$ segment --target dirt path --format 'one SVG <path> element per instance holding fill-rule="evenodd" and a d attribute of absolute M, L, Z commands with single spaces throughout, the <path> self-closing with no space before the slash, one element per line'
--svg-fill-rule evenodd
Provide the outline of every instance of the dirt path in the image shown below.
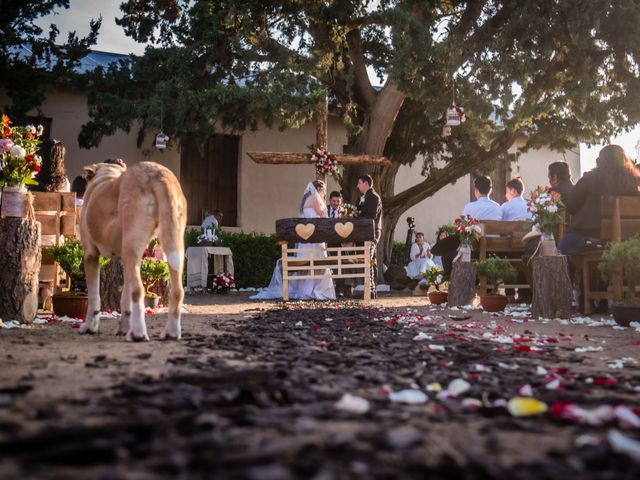
<path fill-rule="evenodd" d="M 0 329 L 0 453 L 0 478 L 530 478 L 640 478 L 640 462 L 613 452 L 605 437 L 614 428 L 630 439 L 640 439 L 640 428 L 628 428 L 640 410 L 640 333 L 587 319 L 533 321 L 520 309 L 498 317 L 473 310 L 448 310 L 427 306 L 424 297 L 390 296 L 371 303 L 256 303 L 241 295 L 189 297 L 182 342 L 158 342 L 165 314 L 147 317 L 152 342 L 131 345 L 115 335 L 117 319 L 103 319 L 99 336 L 79 336 L 71 323 L 50 324 L 24 329 Z M 551 410 L 540 416 L 515 418 L 504 407 L 519 391 L 543 401 Z M 369 401 L 367 412 L 358 414 L 335 406 L 345 392 Z M 425 403 L 405 404 L 392 401 L 389 392 L 417 389 L 429 396 Z M 585 408 L 622 405 L 623 409 L 601 409 L 590 425 L 578 422 L 576 407 L 566 408 L 569 403 Z M 448 314 L 471 316 L 467 320 L 452 321 Z M 455 380 L 450 394 L 442 393 Z M 464 390 L 454 397 L 456 385 Z"/>

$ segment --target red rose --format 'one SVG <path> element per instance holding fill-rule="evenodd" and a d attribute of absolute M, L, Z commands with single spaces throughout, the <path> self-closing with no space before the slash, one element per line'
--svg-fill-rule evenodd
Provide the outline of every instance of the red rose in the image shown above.
<path fill-rule="evenodd" d="M 33 165 L 33 170 L 37 173 L 39 172 L 41 168 L 39 164 L 35 163 Z"/>

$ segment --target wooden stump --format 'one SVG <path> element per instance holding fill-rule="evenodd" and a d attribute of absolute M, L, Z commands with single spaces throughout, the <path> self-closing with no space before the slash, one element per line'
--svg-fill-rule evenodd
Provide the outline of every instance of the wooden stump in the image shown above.
<path fill-rule="evenodd" d="M 111 309 L 112 310 L 120 310 L 121 295 L 124 283 L 124 275 L 122 263 L 120 257 L 114 257 L 101 269 L 100 278 L 100 286 L 101 308 L 103 310 Z"/>
<path fill-rule="evenodd" d="M 448 295 L 448 306 L 461 306 L 470 304 L 473 300 L 476 294 L 476 265 L 472 262 L 465 262 L 457 261 L 453 263 L 452 271 L 449 282 Z"/>
<path fill-rule="evenodd" d="M 546 318 L 568 318 L 571 312 L 572 284 L 569 273 L 567 256 L 559 255 L 555 256 L 537 256 L 532 260 L 533 268 L 533 277 L 532 288 L 533 292 L 532 315 L 535 318 L 541 317 Z"/>
<path fill-rule="evenodd" d="M 0 318 L 6 321 L 15 320 L 25 323 L 32 322 L 37 314 L 38 302 L 39 275 L 41 260 L 41 225 L 34 220 L 7 217 L 0 219 L 0 279 Z"/>

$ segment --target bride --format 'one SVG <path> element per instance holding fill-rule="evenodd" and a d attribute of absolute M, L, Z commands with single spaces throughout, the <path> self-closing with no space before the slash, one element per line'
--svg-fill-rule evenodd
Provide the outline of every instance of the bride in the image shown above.
<path fill-rule="evenodd" d="M 330 275 L 330 270 L 326 268 L 325 275 L 320 279 L 290 280 L 289 285 L 290 298 L 294 299 L 315 300 L 332 300 L 336 298 L 334 285 Z M 308 184 L 304 192 L 300 206 L 299 215 L 304 218 L 327 218 L 327 209 L 325 200 L 326 194 L 326 186 L 324 182 L 317 180 Z M 250 299 L 259 300 L 282 298 L 282 275 L 280 265 L 280 260 L 278 260 L 269 286 Z M 324 248 L 326 244 L 298 243 L 295 247 L 301 251 L 296 253 L 296 257 L 307 258 L 319 258 L 328 257 Z"/>

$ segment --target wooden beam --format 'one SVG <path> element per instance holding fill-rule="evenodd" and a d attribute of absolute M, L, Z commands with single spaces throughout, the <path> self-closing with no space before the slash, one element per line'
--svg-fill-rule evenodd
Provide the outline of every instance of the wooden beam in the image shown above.
<path fill-rule="evenodd" d="M 332 243 L 354 242 L 369 241 L 375 239 L 375 231 L 373 219 L 360 218 L 339 219 L 317 218 L 288 218 L 276 220 L 276 236 L 278 240 L 282 240 L 290 242 L 309 243 L 319 243 L 323 242 Z"/>
<path fill-rule="evenodd" d="M 253 159 L 256 163 L 263 164 L 311 164 L 310 154 L 305 154 L 289 152 L 247 152 L 248 156 Z M 345 165 L 374 165 L 391 166 L 392 162 L 385 157 L 373 155 L 358 155 L 336 154 L 336 158 L 339 163 Z"/>

